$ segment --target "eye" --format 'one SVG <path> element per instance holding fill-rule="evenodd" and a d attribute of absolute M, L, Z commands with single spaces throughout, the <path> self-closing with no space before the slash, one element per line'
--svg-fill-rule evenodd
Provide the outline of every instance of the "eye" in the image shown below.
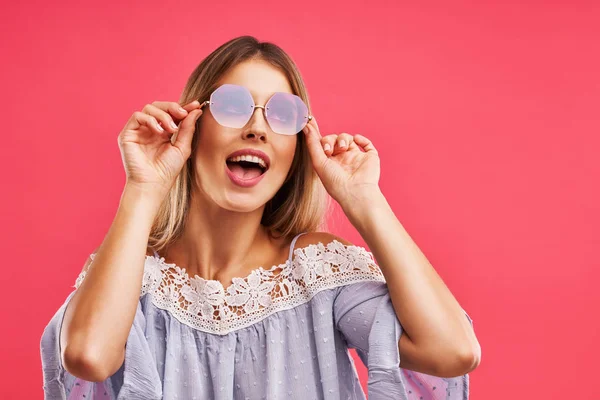
<path fill-rule="evenodd" d="M 297 118 L 297 111 L 293 104 L 285 102 L 286 103 L 274 104 L 269 107 L 268 113 L 269 117 L 275 120 L 282 121 L 282 122 L 293 121 Z"/>
<path fill-rule="evenodd" d="M 277 113 L 270 113 L 269 115 L 272 119 L 284 122 L 286 122 L 293 119 L 293 118 L 290 113 L 284 113 L 281 112 Z"/>
<path fill-rule="evenodd" d="M 246 103 L 242 101 L 229 100 L 229 101 L 223 103 L 223 110 L 226 112 L 234 114 L 247 114 L 251 109 L 251 107 Z"/>

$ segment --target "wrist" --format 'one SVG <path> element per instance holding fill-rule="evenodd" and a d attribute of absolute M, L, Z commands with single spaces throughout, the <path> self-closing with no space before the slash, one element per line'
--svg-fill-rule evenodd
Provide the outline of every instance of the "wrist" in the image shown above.
<path fill-rule="evenodd" d="M 371 220 L 375 220 L 389 209 L 389 205 L 385 197 L 381 191 L 377 189 L 361 195 L 352 197 L 351 201 L 346 202 L 342 207 L 345 214 L 354 227 L 358 230 L 371 229 L 369 226 Z"/>
<path fill-rule="evenodd" d="M 120 207 L 131 210 L 135 209 L 137 213 L 146 214 L 151 217 L 154 218 L 165 196 L 162 191 L 157 190 L 153 190 L 149 187 L 143 187 L 138 185 L 127 183 L 125 186 L 121 196 Z"/>
<path fill-rule="evenodd" d="M 168 193 L 168 189 L 163 186 L 159 184 L 148 184 L 150 183 L 143 184 L 127 181 L 124 187 L 124 192 L 133 193 L 131 194 L 135 196 L 146 200 L 161 203 Z"/>

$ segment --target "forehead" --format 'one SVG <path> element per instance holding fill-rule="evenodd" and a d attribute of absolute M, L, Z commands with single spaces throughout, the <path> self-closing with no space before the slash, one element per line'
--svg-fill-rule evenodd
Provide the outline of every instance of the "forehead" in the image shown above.
<path fill-rule="evenodd" d="M 266 102 L 275 92 L 293 93 L 291 86 L 283 72 L 277 68 L 266 62 L 261 60 L 249 60 L 241 63 L 230 69 L 219 81 L 217 86 L 227 83 L 234 84 L 246 87 L 250 92 L 253 97 L 255 102 L 260 103 Z"/>

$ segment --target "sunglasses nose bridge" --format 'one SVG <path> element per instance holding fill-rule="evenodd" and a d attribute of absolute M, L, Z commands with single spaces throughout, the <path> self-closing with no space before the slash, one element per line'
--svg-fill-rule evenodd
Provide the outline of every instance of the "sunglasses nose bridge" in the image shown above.
<path fill-rule="evenodd" d="M 270 129 L 273 129 L 270 122 L 269 121 L 266 114 L 266 105 L 262 106 L 263 105 L 255 105 L 257 104 L 253 105 L 252 113 L 251 113 L 249 118 L 247 122 L 248 123 L 253 119 L 255 111 L 258 108 L 262 109 L 262 112 L 264 120 L 267 125 Z"/>
<path fill-rule="evenodd" d="M 258 108 L 264 109 L 263 110 L 263 116 L 266 122 L 270 125 L 267 118 L 266 117 L 266 110 L 265 106 L 257 105 L 253 105 L 252 113 L 250 115 L 248 122 L 253 118 L 255 110 Z"/>

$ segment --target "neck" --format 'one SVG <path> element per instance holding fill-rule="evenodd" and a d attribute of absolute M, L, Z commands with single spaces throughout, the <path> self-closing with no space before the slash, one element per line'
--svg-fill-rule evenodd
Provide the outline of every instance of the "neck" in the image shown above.
<path fill-rule="evenodd" d="M 251 212 L 237 212 L 224 209 L 202 196 L 192 196 L 183 234 L 161 254 L 168 263 L 174 263 L 180 267 L 185 268 L 190 277 L 197 275 L 205 279 L 216 280 L 219 275 L 239 275 L 244 276 L 244 271 L 262 264 L 264 260 L 274 258 L 274 239 L 270 238 L 266 228 L 260 223 L 265 205 Z"/>

